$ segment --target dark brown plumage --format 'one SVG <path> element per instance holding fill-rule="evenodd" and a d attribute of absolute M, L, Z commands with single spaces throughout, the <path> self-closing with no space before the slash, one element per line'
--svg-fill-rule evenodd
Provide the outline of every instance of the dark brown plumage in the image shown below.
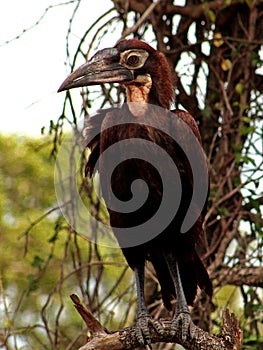
<path fill-rule="evenodd" d="M 135 273 L 138 299 L 138 327 L 137 336 L 140 344 L 150 344 L 148 325 L 150 321 L 144 300 L 144 265 L 147 260 L 152 262 L 161 286 L 162 296 L 165 305 L 170 311 L 172 299 L 177 299 L 174 321 L 174 328 L 182 321 L 182 338 L 186 338 L 191 327 L 191 322 L 187 305 L 192 305 L 195 298 L 198 286 L 211 296 L 212 286 L 207 273 L 196 251 L 196 244 L 202 242 L 203 230 L 202 226 L 206 208 L 194 203 L 190 216 L 198 214 L 194 224 L 185 233 L 181 233 L 181 228 L 190 206 L 194 187 L 192 170 L 193 166 L 200 171 L 200 185 L 207 169 L 199 165 L 203 162 L 203 149 L 192 142 L 194 137 L 201 146 L 201 139 L 196 122 L 190 114 L 181 110 L 168 111 L 174 98 L 174 88 L 172 82 L 170 69 L 164 55 L 145 43 L 138 40 L 122 40 L 113 48 L 99 51 L 93 58 L 70 75 L 61 86 L 59 91 L 75 87 L 110 82 L 119 82 L 126 86 L 127 103 L 120 108 L 114 108 L 100 111 L 88 121 L 87 135 L 88 143 L 91 153 L 86 168 L 86 173 L 92 176 L 96 162 L 100 157 L 99 166 L 100 180 L 104 198 L 109 211 L 111 225 L 128 263 Z M 168 210 L 181 195 L 179 206 L 171 222 L 155 237 L 138 245 L 131 245 L 135 237 L 127 235 L 127 228 L 138 227 L 152 218 L 160 207 L 164 194 L 164 183 L 174 192 Z M 120 201 L 126 203 L 133 198 L 132 185 L 138 178 L 147 182 L 149 193 L 147 199 L 140 208 L 132 212 L 120 212 L 114 208 L 111 190 Z M 151 144 L 158 145 L 171 157 L 180 175 L 180 183 L 172 165 L 166 159 L 158 148 L 152 148 Z M 151 235 L 151 231 L 165 223 L 166 217 L 164 216 L 152 222 L 146 235 Z M 113 172 L 110 185 L 107 181 L 108 171 L 113 163 L 117 161 L 118 165 Z M 127 144 L 111 151 L 110 146 L 128 140 Z M 188 154 L 195 154 L 195 164 L 189 163 Z M 143 106 L 138 108 L 131 102 L 139 102 Z M 163 170 L 161 175 L 154 165 Z M 137 159 L 129 147 L 136 151 Z M 107 157 L 102 156 L 107 150 Z M 137 140 L 144 140 L 141 144 Z M 126 160 L 121 162 L 123 156 Z"/>

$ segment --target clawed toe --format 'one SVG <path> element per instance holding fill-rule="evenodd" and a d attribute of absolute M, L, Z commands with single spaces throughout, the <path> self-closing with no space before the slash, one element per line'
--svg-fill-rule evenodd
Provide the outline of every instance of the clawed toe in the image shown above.
<path fill-rule="evenodd" d="M 151 318 L 151 323 L 153 327 L 158 334 L 163 335 L 164 333 L 164 329 L 161 323 L 157 320 L 155 320 Z"/>
<path fill-rule="evenodd" d="M 162 326 L 159 321 L 152 319 L 148 313 L 146 314 L 140 315 L 137 319 L 137 321 L 135 331 L 136 337 L 141 347 L 149 347 L 151 350 L 151 342 L 150 327 L 154 328 L 157 333 L 162 334 L 163 334 L 164 331 Z"/>
<path fill-rule="evenodd" d="M 136 337 L 141 347 L 144 347 L 149 346 L 151 349 L 151 340 L 149 326 L 150 317 L 147 313 L 146 315 L 140 315 L 137 319 L 136 327 L 135 331 Z"/>
<path fill-rule="evenodd" d="M 182 342 L 184 343 L 186 340 L 188 336 L 192 339 L 194 338 L 195 334 L 195 328 L 196 328 L 192 320 L 189 312 L 179 312 L 181 313 L 176 314 L 173 320 L 171 330 L 172 330 L 172 334 L 175 334 L 179 326 L 181 325 L 182 335 Z"/>

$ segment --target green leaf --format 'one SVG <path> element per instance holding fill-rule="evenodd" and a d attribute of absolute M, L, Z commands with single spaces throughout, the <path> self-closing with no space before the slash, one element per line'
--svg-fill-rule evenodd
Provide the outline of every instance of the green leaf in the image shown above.
<path fill-rule="evenodd" d="M 223 207 L 220 207 L 219 209 L 219 213 L 224 216 L 230 215 L 228 214 L 230 213 L 228 209 Z"/>
<path fill-rule="evenodd" d="M 243 116 L 242 119 L 244 122 L 249 124 L 251 121 L 251 119 L 249 117 L 245 116 Z"/>
<path fill-rule="evenodd" d="M 235 152 L 239 152 L 240 153 L 243 147 L 243 145 L 241 144 L 233 144 L 232 147 Z"/>
<path fill-rule="evenodd" d="M 244 84 L 243 84 L 239 82 L 240 83 L 237 83 L 235 87 L 235 90 L 240 96 L 244 90 Z"/>
<path fill-rule="evenodd" d="M 236 187 L 240 185 L 240 178 L 239 177 L 235 177 L 233 180 L 234 187 L 235 185 Z"/>
<path fill-rule="evenodd" d="M 256 67 L 260 62 L 260 57 L 258 53 L 253 51 L 250 53 L 251 59 L 251 63 L 253 67 Z"/>
<path fill-rule="evenodd" d="M 49 239 L 48 240 L 49 243 L 54 243 L 58 238 L 58 232 L 55 232 L 53 236 L 52 234 L 52 237 Z"/>
<path fill-rule="evenodd" d="M 254 132 L 255 131 L 255 127 L 253 126 L 248 126 L 242 125 L 240 131 L 241 135 L 244 135 L 245 136 L 249 134 Z"/>
<path fill-rule="evenodd" d="M 232 64 L 231 60 L 227 59 L 223 59 L 221 62 L 221 67 L 223 71 L 227 71 L 231 69 L 232 65 Z"/>
<path fill-rule="evenodd" d="M 211 22 L 215 23 L 216 19 L 216 15 L 214 11 L 210 10 L 208 10 L 207 13 L 208 17 L 211 21 Z"/>
<path fill-rule="evenodd" d="M 250 163 L 254 165 L 255 167 L 256 165 L 255 161 L 254 159 L 250 157 L 245 155 L 246 156 L 242 156 L 241 159 L 241 161 L 245 163 L 245 164 L 249 164 Z"/>
<path fill-rule="evenodd" d="M 40 270 L 41 270 L 44 263 L 44 260 L 40 257 L 37 255 L 33 257 L 35 258 L 34 259 L 32 263 L 31 264 L 32 267 L 35 267 L 39 269 Z"/>
<path fill-rule="evenodd" d="M 235 157 L 236 163 L 238 163 L 239 164 L 241 160 L 241 153 L 236 153 Z"/>
<path fill-rule="evenodd" d="M 35 276 L 31 274 L 30 273 L 27 277 L 29 283 L 28 290 L 29 288 L 29 292 L 34 291 L 36 291 L 38 288 L 38 281 L 35 277 Z"/>

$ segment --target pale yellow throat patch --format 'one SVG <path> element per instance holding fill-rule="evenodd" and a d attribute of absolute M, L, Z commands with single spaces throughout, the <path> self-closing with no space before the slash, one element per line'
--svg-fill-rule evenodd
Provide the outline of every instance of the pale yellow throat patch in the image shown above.
<path fill-rule="evenodd" d="M 127 83 L 125 84 L 126 88 L 126 92 L 127 102 L 133 102 L 148 103 L 148 98 L 150 90 L 152 86 L 152 82 L 151 77 L 149 74 L 144 74 L 146 75 L 141 75 L 137 76 L 136 80 L 132 81 L 131 83 Z"/>

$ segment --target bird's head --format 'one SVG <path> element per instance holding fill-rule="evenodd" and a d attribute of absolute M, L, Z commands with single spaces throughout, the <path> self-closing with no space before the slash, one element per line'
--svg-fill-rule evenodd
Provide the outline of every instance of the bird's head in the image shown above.
<path fill-rule="evenodd" d="M 92 58 L 69 75 L 59 88 L 58 92 L 73 88 L 106 83 L 120 83 L 125 85 L 127 89 L 127 100 L 133 102 L 145 102 L 158 105 L 164 108 L 169 108 L 174 98 L 174 90 L 172 81 L 170 68 L 164 55 L 146 43 L 135 39 L 119 41 L 114 48 L 108 48 L 98 51 Z"/>

